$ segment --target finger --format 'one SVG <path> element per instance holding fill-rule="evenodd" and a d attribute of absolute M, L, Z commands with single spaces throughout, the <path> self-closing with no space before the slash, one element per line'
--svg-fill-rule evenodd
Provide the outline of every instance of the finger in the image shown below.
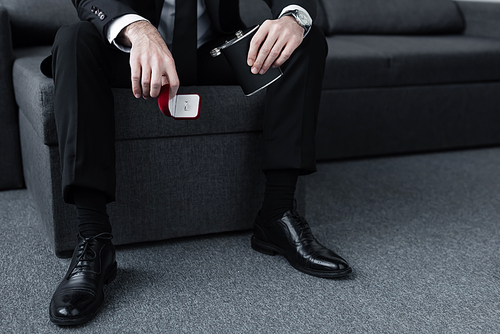
<path fill-rule="evenodd" d="M 162 86 L 162 72 L 157 68 L 152 70 L 150 88 L 150 96 L 154 98 L 158 97 L 159 94 Z"/>
<path fill-rule="evenodd" d="M 165 73 L 163 76 L 162 74 L 162 87 L 168 84 L 169 82 L 168 83 L 168 79 Z"/>
<path fill-rule="evenodd" d="M 131 75 L 132 91 L 134 95 L 137 99 L 141 97 L 141 88 L 140 84 L 141 80 L 141 68 L 140 64 L 136 61 L 131 61 L 131 65 L 130 63 L 131 69 Z"/>
<path fill-rule="evenodd" d="M 166 62 L 166 77 L 168 82 L 170 86 L 170 92 L 169 90 L 170 98 L 173 98 L 177 93 L 180 83 L 176 70 L 174 61 L 172 58 L 168 58 L 164 61 Z"/>
<path fill-rule="evenodd" d="M 141 79 L 142 85 L 142 95 L 144 99 L 149 99 L 150 95 L 151 72 L 151 68 L 148 66 L 144 66 L 142 69 L 142 75 Z"/>
<path fill-rule="evenodd" d="M 282 65 L 289 59 L 300 43 L 288 43 L 283 49 L 281 52 L 280 56 L 275 60 L 272 66 L 274 67 L 278 67 Z"/>
<path fill-rule="evenodd" d="M 276 40 L 271 38 L 268 34 L 266 39 L 260 48 L 256 59 L 250 71 L 254 74 L 258 74 L 261 70 L 274 45 Z"/>
<path fill-rule="evenodd" d="M 175 96 L 177 93 L 180 85 L 179 83 L 179 79 L 177 78 L 172 80 L 172 84 L 170 84 L 170 89 L 169 93 L 171 98 Z"/>
<path fill-rule="evenodd" d="M 268 25 L 266 20 L 257 31 L 253 37 L 252 38 L 250 44 L 250 46 L 247 58 L 247 62 L 248 66 L 252 66 L 256 60 L 259 49 L 264 40 L 265 40 L 268 33 L 267 27 Z"/>
<path fill-rule="evenodd" d="M 275 62 L 275 61 L 281 54 L 284 50 L 283 50 L 285 46 L 284 43 L 279 40 L 274 44 L 274 45 L 267 57 L 262 67 L 259 72 L 260 74 L 264 74 Z"/>

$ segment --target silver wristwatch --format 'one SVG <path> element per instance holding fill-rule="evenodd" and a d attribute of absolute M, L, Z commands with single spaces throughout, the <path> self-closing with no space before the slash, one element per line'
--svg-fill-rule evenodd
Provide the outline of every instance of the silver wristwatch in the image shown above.
<path fill-rule="evenodd" d="M 312 25 L 312 21 L 311 20 L 304 12 L 297 9 L 296 9 L 285 12 L 281 17 L 289 15 L 294 17 L 299 25 L 305 30 L 304 36 L 308 33 Z"/>

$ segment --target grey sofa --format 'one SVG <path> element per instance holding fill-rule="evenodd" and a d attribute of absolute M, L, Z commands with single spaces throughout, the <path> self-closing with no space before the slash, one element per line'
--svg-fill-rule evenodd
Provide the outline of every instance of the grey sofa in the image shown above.
<path fill-rule="evenodd" d="M 317 133 L 317 158 L 324 159 L 373 156 L 383 154 L 409 153 L 500 144 L 500 93 L 500 3 L 473 1 L 416 0 L 326 0 L 321 2 L 326 13 L 326 22 L 318 22 L 326 32 L 329 49 Z"/>
<path fill-rule="evenodd" d="M 500 4 L 438 0 L 318 0 L 319 14 L 316 22 L 326 34 L 329 48 L 318 126 L 317 151 L 318 159 L 333 159 L 494 145 L 500 144 L 500 114 L 498 110 L 500 99 L 500 37 L 499 31 Z M 219 87 L 185 87 L 185 91 L 195 91 L 202 96 L 202 117 L 197 121 L 175 121 L 161 115 L 154 100 L 136 101 L 128 90 L 115 89 L 118 201 L 110 206 L 116 244 L 122 244 L 225 231 L 249 229 L 261 201 L 263 180 L 260 170 L 260 155 L 262 94 L 247 99 L 236 86 Z M 77 19 L 70 1 L 48 0 L 42 3 L 26 0 L 0 0 L 0 51 L 2 56 L 1 83 L 10 93 L 11 104 L 0 108 L 0 119 L 19 117 L 19 124 L 25 181 L 41 216 L 49 240 L 58 256 L 65 256 L 74 244 L 75 226 L 73 208 L 61 202 L 59 159 L 53 114 L 53 82 L 40 73 L 39 63 L 50 51 L 50 43 L 58 27 Z M 259 23 L 270 14 L 261 0 L 240 0 L 243 19 L 249 25 Z M 298 193 L 299 207 L 305 208 L 305 186 L 301 181 Z M 9 140 L 19 141 L 14 132 Z"/>

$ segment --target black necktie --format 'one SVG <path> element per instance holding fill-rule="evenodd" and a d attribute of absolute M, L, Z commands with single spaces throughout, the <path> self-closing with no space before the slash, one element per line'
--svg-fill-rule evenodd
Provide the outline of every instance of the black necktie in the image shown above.
<path fill-rule="evenodd" d="M 196 84 L 197 46 L 197 0 L 175 0 L 175 20 L 172 47 L 173 49 L 173 55 L 175 62 L 178 75 L 183 86 Z"/>

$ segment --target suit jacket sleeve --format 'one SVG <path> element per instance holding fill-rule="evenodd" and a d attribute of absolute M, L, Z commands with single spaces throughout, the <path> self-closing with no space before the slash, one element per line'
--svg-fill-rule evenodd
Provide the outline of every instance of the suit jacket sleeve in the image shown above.
<path fill-rule="evenodd" d="M 85 21 L 89 21 L 94 24 L 102 36 L 104 40 L 106 40 L 105 33 L 106 26 L 113 20 L 126 14 L 138 14 L 150 20 L 153 24 L 157 24 L 157 18 L 155 14 L 157 10 L 155 6 L 155 1 L 150 1 L 104 0 L 71 0 L 77 11 L 80 20 Z"/>
<path fill-rule="evenodd" d="M 294 4 L 300 6 L 306 10 L 314 21 L 317 15 L 317 7 L 316 0 L 264 0 L 270 7 L 272 12 L 273 18 L 277 18 L 281 12 L 286 6 Z"/>

